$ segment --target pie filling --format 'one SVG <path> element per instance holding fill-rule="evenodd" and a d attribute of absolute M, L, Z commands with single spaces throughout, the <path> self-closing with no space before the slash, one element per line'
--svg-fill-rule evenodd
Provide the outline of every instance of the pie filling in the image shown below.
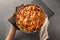
<path fill-rule="evenodd" d="M 25 5 L 19 9 L 16 15 L 16 24 L 17 24 L 19 29 L 24 31 L 27 32 L 31 32 L 38 31 L 41 27 L 43 24 L 45 19 L 45 15 L 43 9 L 42 8 L 37 6 L 38 5 L 32 4 L 28 4 L 30 5 Z"/>

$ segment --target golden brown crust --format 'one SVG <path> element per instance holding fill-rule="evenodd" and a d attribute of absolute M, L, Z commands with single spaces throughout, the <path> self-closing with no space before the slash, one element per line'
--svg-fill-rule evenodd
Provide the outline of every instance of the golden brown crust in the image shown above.
<path fill-rule="evenodd" d="M 16 15 L 16 24 L 19 26 L 17 27 L 26 32 L 31 32 L 38 31 L 40 29 L 44 22 L 45 18 L 44 12 L 42 8 L 34 4 L 29 4 L 25 5 L 20 8 L 19 9 Z"/>

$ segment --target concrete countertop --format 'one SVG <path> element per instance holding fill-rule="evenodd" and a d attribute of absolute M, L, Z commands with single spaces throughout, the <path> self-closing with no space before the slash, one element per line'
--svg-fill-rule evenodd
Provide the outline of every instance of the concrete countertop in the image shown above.
<path fill-rule="evenodd" d="M 0 40 L 5 40 L 6 37 L 10 29 L 10 26 L 11 24 L 8 21 L 9 18 L 13 15 L 16 6 L 21 5 L 22 3 L 29 3 L 29 2 L 32 2 L 33 0 L 0 0 Z M 49 27 L 48 27 L 49 37 L 50 37 L 49 40 L 60 40 L 60 0 L 42 0 L 55 14 L 53 17 L 49 19 L 50 22 Z M 38 36 L 33 33 L 34 35 L 30 34 L 29 35 L 25 33 L 24 35 L 23 32 L 19 31 L 17 31 L 15 36 L 15 40 L 28 40 L 29 39 L 29 40 L 33 40 L 34 39 L 34 40 L 38 40 L 37 38 L 39 38 L 37 37 Z M 35 35 L 36 37 L 33 36 Z M 19 39 L 20 37 L 21 39 Z M 21 34 L 19 35 L 19 34 Z M 26 38 L 26 37 L 28 37 Z M 25 2 L 24 2 L 25 1 Z M 22 36 L 23 35 L 23 36 Z M 27 35 L 27 36 L 26 36 Z M 31 36 L 31 37 L 30 37 Z M 36 39 L 35 39 L 36 38 Z"/>

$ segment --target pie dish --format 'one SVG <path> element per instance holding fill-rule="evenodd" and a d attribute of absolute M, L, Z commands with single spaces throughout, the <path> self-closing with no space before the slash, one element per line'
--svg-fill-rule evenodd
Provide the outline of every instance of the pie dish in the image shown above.
<path fill-rule="evenodd" d="M 39 30 L 40 30 L 40 29 L 44 23 L 45 19 L 45 13 L 43 9 L 41 9 L 43 8 L 35 4 L 28 4 L 26 5 L 25 5 L 19 8 L 16 14 L 16 24 L 20 30 L 23 30 L 25 32 L 35 32 Z"/>

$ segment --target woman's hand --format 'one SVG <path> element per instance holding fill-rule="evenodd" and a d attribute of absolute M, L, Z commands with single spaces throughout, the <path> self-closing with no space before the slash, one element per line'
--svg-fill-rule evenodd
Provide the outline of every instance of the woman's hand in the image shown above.
<path fill-rule="evenodd" d="M 16 31 L 16 29 L 12 24 L 9 32 L 5 40 L 14 40 L 14 38 Z"/>

